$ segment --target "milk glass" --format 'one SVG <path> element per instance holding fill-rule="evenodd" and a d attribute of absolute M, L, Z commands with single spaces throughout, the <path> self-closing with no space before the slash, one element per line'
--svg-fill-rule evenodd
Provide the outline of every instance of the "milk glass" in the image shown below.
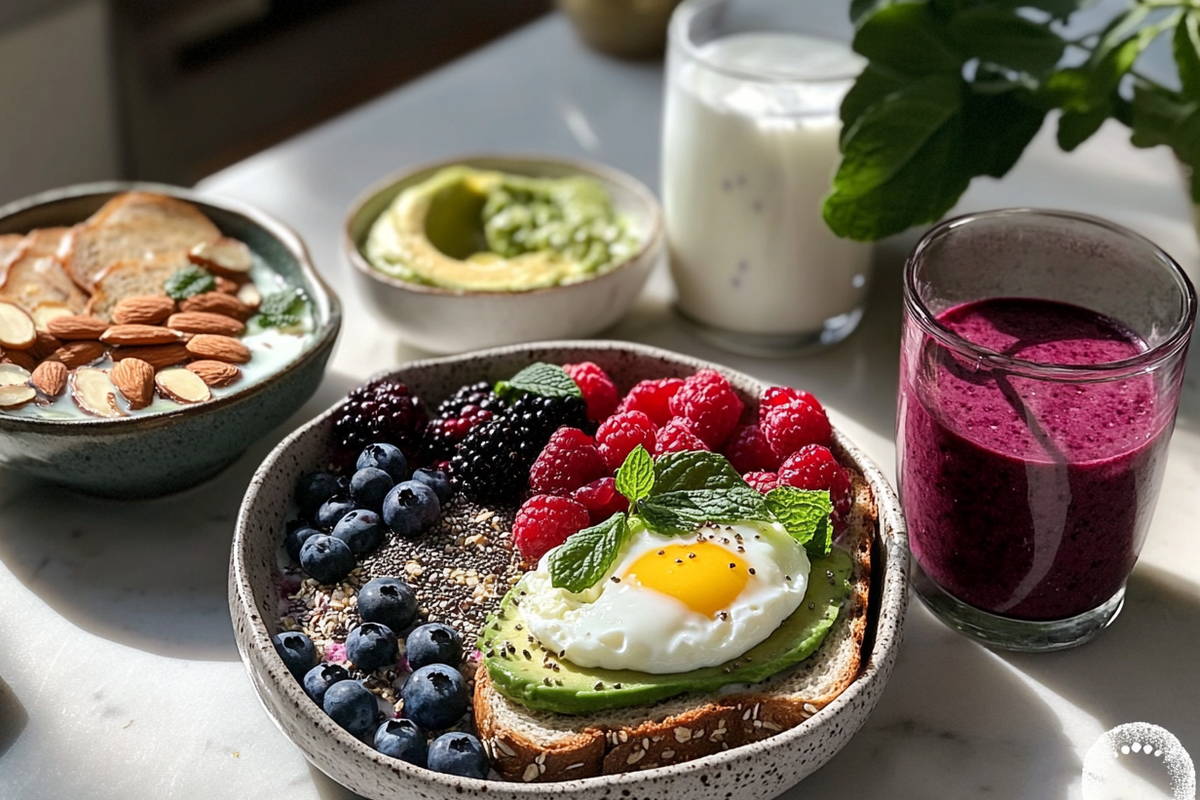
<path fill-rule="evenodd" d="M 860 320 L 870 277 L 872 250 L 869 245 L 836 238 L 825 225 L 820 211 L 838 161 L 839 106 L 865 62 L 829 31 L 811 30 L 812 19 L 829 18 L 828 4 L 813 0 L 771 4 L 749 0 L 685 0 L 673 14 L 669 32 L 664 126 L 662 191 L 672 273 L 678 292 L 677 310 L 707 339 L 732 350 L 760 354 L 797 352 L 838 342 L 852 332 Z"/>

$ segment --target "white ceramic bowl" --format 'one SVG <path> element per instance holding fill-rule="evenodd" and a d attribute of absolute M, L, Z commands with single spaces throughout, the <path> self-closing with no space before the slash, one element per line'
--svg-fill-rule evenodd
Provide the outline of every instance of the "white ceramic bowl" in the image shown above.
<path fill-rule="evenodd" d="M 831 758 L 857 731 L 876 704 L 891 673 L 899 647 L 908 594 L 906 529 L 896 496 L 878 468 L 837 431 L 834 445 L 840 459 L 860 470 L 872 487 L 879 511 L 878 535 L 875 542 L 868 630 L 860 675 L 835 701 L 798 726 L 765 740 L 677 765 L 624 774 L 545 784 L 527 784 L 473 780 L 435 773 L 383 756 L 336 725 L 308 698 L 276 654 L 271 641 L 277 613 L 276 564 L 296 479 L 323 466 L 330 450 L 334 407 L 288 437 L 269 455 L 254 476 L 240 511 L 233 544 L 229 596 L 237 643 L 256 690 L 269 715 L 314 765 L 338 782 L 369 798 L 404 800 L 429 797 L 444 800 L 485 793 L 496 800 L 530 800 L 549 797 L 589 800 L 606 797 L 682 800 L 766 800 L 803 779 Z M 433 405 L 465 383 L 508 377 L 532 362 L 572 363 L 590 359 L 605 368 L 623 391 L 642 379 L 687 375 L 702 367 L 720 368 L 747 400 L 755 400 L 765 385 L 747 376 L 668 351 L 620 342 L 556 342 L 501 348 L 473 354 L 410 363 L 392 373 Z"/>
<path fill-rule="evenodd" d="M 622 172 L 595 164 L 547 157 L 467 157 L 425 166 L 388 177 L 367 190 L 352 206 L 345 223 L 343 248 L 360 291 L 372 310 L 399 330 L 404 338 L 427 352 L 449 353 L 507 344 L 540 340 L 586 337 L 598 333 L 615 323 L 635 300 L 652 268 L 666 258 L 660 204 L 644 185 Z M 407 282 L 387 275 L 373 268 L 361 252 L 373 223 L 404 188 L 419 183 L 441 169 L 455 164 L 528 176 L 554 178 L 584 174 L 600 182 L 609 193 L 615 207 L 642 237 L 643 245 L 630 260 L 604 274 L 579 283 L 525 291 L 457 291 Z"/>

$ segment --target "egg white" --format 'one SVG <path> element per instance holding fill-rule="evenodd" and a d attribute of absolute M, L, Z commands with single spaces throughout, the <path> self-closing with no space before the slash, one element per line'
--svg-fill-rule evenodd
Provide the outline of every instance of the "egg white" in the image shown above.
<path fill-rule="evenodd" d="M 802 603 L 811 566 L 804 550 L 778 523 L 746 523 L 729 526 L 701 528 L 690 536 L 666 538 L 638 525 L 605 578 L 582 594 L 552 587 L 548 553 L 522 581 L 521 611 L 533 636 L 548 650 L 581 667 L 625 669 L 658 674 L 688 671 L 729 662 L 767 638 Z M 613 576 L 624 575 L 641 555 L 661 549 L 665 544 L 694 544 L 700 536 L 723 547 L 755 570 L 743 590 L 716 619 L 695 611 L 678 599 L 628 581 L 613 581 Z"/>

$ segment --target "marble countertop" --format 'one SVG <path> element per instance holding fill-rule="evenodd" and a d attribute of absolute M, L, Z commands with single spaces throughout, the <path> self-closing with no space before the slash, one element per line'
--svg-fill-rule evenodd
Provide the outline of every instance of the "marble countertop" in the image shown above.
<path fill-rule="evenodd" d="M 346 208 L 365 187 L 387 173 L 425 161 L 479 152 L 534 152 L 587 157 L 616 166 L 657 187 L 662 72 L 659 64 L 618 62 L 585 50 L 557 14 L 349 114 L 202 181 L 200 191 L 253 203 L 297 229 L 346 306 L 345 327 L 319 393 L 291 420 L 268 434 L 219 478 L 177 496 L 133 505 L 88 498 L 0 471 L 0 798 L 338 798 L 350 795 L 309 766 L 260 708 L 236 651 L 225 600 L 229 543 L 243 488 L 271 445 L 372 373 L 421 355 L 367 313 L 339 253 L 339 230 Z M 1200 364 L 1194 347 L 1159 507 L 1121 617 L 1097 641 L 1073 651 L 1039 656 L 993 653 L 947 630 L 914 600 L 894 677 L 866 727 L 825 768 L 785 794 L 785 798 L 1080 798 L 1083 757 L 1105 731 L 1126 722 L 1151 722 L 1173 733 L 1194 756 L 1200 756 L 1200 685 L 1194 669 L 1200 654 Z M 631 313 L 607 336 L 657 345 L 726 364 L 768 381 L 805 387 L 824 399 L 835 421 L 891 475 L 900 310 L 900 265 L 916 233 L 883 242 L 876 249 L 875 278 L 862 328 L 842 345 L 813 357 L 766 360 L 731 355 L 696 340 L 672 315 L 669 276 L 656 273 Z M 1049 125 L 1013 172 L 1002 181 L 978 180 L 957 211 L 1017 205 L 1068 208 L 1108 217 L 1156 240 L 1196 277 L 1200 272 L 1200 249 L 1178 172 L 1169 152 L 1133 150 L 1119 127 L 1109 128 L 1069 157 L 1056 150 Z M 1142 797 L 1171 797 L 1154 756 L 1142 756 Z"/>

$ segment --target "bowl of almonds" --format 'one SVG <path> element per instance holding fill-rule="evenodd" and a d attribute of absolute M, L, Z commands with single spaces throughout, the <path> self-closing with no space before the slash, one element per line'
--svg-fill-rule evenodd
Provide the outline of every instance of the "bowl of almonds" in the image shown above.
<path fill-rule="evenodd" d="M 298 235 L 259 211 L 170 186 L 111 182 L 76 186 L 45 193 L 0 207 L 0 466 L 103 496 L 130 498 L 157 496 L 179 490 L 216 475 L 251 443 L 284 421 L 314 393 L 321 380 L 341 323 L 340 303 L 316 273 Z"/>

